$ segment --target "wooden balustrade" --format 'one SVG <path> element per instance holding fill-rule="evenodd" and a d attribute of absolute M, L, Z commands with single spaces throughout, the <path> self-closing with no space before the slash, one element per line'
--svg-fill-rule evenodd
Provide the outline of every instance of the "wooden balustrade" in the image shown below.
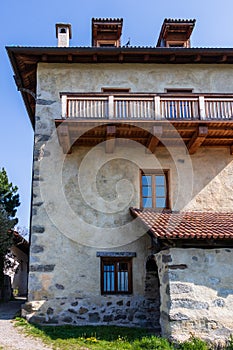
<path fill-rule="evenodd" d="M 83 94 L 79 96 L 62 94 L 62 118 L 92 119 L 115 119 L 130 120 L 161 120 L 165 119 L 172 120 L 194 120 L 198 119 L 205 120 L 229 120 L 233 119 L 233 97 L 219 97 L 198 95 L 187 97 L 177 96 L 153 95 L 144 95 L 134 94 L 109 96 L 97 94 L 89 95 Z"/>

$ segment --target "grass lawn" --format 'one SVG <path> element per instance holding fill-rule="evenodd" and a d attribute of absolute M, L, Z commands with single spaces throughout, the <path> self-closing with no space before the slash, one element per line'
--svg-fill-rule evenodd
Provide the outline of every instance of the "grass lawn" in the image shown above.
<path fill-rule="evenodd" d="M 22 329 L 24 333 L 41 339 L 46 344 L 50 346 L 54 349 L 69 350 L 93 350 L 141 350 L 139 349 L 148 350 L 207 350 L 211 349 L 206 343 L 198 339 L 193 338 L 188 342 L 174 345 L 169 343 L 166 339 L 160 338 L 148 333 L 148 331 L 144 329 L 120 327 L 108 326 L 41 326 L 29 324 L 26 320 L 17 317 L 15 325 Z M 228 350 L 233 350 L 233 341 L 230 341 L 229 346 L 224 349 Z"/>

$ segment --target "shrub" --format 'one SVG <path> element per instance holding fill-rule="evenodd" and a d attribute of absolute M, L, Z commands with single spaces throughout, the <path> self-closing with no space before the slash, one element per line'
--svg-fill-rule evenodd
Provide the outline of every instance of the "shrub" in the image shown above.
<path fill-rule="evenodd" d="M 183 350 L 209 350 L 209 347 L 207 343 L 202 340 L 198 338 L 194 338 L 194 337 L 187 341 L 186 341 L 180 344 L 178 348 L 178 349 Z"/>

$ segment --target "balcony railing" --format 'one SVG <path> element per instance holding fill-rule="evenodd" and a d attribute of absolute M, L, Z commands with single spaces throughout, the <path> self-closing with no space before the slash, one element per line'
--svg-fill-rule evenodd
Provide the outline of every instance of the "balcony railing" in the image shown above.
<path fill-rule="evenodd" d="M 126 94 L 122 95 L 118 94 L 113 95 L 99 94 L 61 94 L 62 106 L 62 118 L 91 119 L 106 119 L 129 120 L 161 120 L 165 119 L 172 120 L 233 120 L 233 95 L 198 95 L 192 94 L 192 96 L 172 96 L 168 94 L 155 95 L 149 94 Z"/>

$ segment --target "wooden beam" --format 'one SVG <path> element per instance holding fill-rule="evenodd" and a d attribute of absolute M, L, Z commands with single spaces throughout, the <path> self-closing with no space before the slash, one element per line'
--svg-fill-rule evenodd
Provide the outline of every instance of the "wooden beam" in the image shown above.
<path fill-rule="evenodd" d="M 201 55 L 199 54 L 195 56 L 194 61 L 195 62 L 200 62 L 201 60 Z"/>
<path fill-rule="evenodd" d="M 48 58 L 49 57 L 45 54 L 43 54 L 41 58 L 41 59 L 43 62 L 47 62 Z"/>
<path fill-rule="evenodd" d="M 231 145 L 230 148 L 230 154 L 233 155 L 233 145 Z"/>
<path fill-rule="evenodd" d="M 105 152 L 108 153 L 114 153 L 116 137 L 116 126 L 112 125 L 108 125 L 106 129 L 106 137 Z"/>
<path fill-rule="evenodd" d="M 24 69 L 23 77 L 26 78 L 27 78 L 31 75 L 35 73 L 34 69 L 31 67 L 26 69 Z"/>
<path fill-rule="evenodd" d="M 123 62 L 124 58 L 124 55 L 121 53 L 118 58 L 119 60 L 119 62 Z"/>
<path fill-rule="evenodd" d="M 70 137 L 68 125 L 65 125 L 63 122 L 57 129 L 59 141 L 61 146 L 62 146 L 63 152 L 65 154 L 69 154 L 71 153 L 71 149 L 72 145 L 70 139 Z"/>
<path fill-rule="evenodd" d="M 70 62 L 74 61 L 73 60 L 73 56 L 74 55 L 70 54 L 67 56 L 67 60 Z"/>
<path fill-rule="evenodd" d="M 187 147 L 189 152 L 189 154 L 194 154 L 204 141 L 208 134 L 208 127 L 204 126 L 199 126 L 198 128 L 189 142 Z"/>
<path fill-rule="evenodd" d="M 154 153 L 160 141 L 160 137 L 162 136 L 163 130 L 163 126 L 153 126 L 151 130 L 149 138 L 146 145 L 146 153 Z"/>
<path fill-rule="evenodd" d="M 223 63 L 227 61 L 227 55 L 222 55 L 220 59 L 219 60 L 220 63 Z"/>
<path fill-rule="evenodd" d="M 176 56 L 175 55 L 171 55 L 169 59 L 170 62 L 174 62 L 176 60 Z"/>

